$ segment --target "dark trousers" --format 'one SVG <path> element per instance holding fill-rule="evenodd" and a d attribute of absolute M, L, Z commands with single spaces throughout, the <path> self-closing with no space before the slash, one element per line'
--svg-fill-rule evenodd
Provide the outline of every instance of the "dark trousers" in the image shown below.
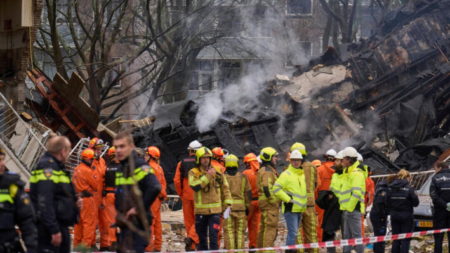
<path fill-rule="evenodd" d="M 335 232 L 327 231 L 324 230 L 322 236 L 322 242 L 330 241 L 334 241 L 335 239 Z M 334 247 L 328 247 L 327 250 L 328 253 L 334 253 L 336 252 L 336 248 Z"/>
<path fill-rule="evenodd" d="M 375 237 L 376 236 L 382 236 L 386 235 L 386 231 L 387 221 L 385 217 L 384 220 L 385 221 L 381 221 L 380 215 L 376 212 L 370 212 L 370 218 L 373 228 Z M 383 253 L 385 252 L 385 248 L 386 242 L 376 242 L 378 243 L 374 243 L 374 245 L 373 249 L 374 253 Z"/>
<path fill-rule="evenodd" d="M 195 215 L 195 228 L 197 233 L 199 237 L 199 242 L 197 250 L 213 250 L 218 250 L 218 234 L 221 228 L 220 223 L 220 214 L 212 214 L 210 215 Z M 208 229 L 209 231 L 209 249 L 208 248 Z"/>
<path fill-rule="evenodd" d="M 14 229 L 12 230 L 0 230 L 0 253 L 15 253 L 24 252 L 24 251 L 20 242 L 19 236 L 16 230 Z"/>
<path fill-rule="evenodd" d="M 414 218 L 412 213 L 400 212 L 392 212 L 391 215 L 392 233 L 395 234 L 408 233 L 413 232 L 414 224 Z M 407 239 L 397 240 L 393 240 L 392 253 L 408 253 L 410 244 L 411 238 Z"/>
<path fill-rule="evenodd" d="M 120 232 L 117 236 L 117 253 L 127 252 L 144 253 L 146 248 L 148 244 L 148 241 L 142 237 L 133 232 L 126 227 L 120 227 Z"/>
<path fill-rule="evenodd" d="M 70 249 L 71 245 L 70 235 L 68 227 L 63 225 L 59 224 L 59 228 L 61 233 L 62 240 L 60 246 L 56 247 L 51 244 L 52 238 L 52 236 L 48 230 L 44 225 L 44 224 L 39 222 L 37 225 L 38 233 L 38 252 L 55 253 L 70 253 Z"/>
<path fill-rule="evenodd" d="M 439 229 L 450 228 L 450 212 L 445 209 L 435 207 L 435 211 L 433 221 L 433 225 L 434 229 Z M 445 233 L 441 233 L 437 234 L 434 234 L 435 243 L 435 247 L 434 252 L 437 253 L 442 253 L 443 251 L 442 247 Z M 447 237 L 450 241 L 450 232 L 447 232 Z"/>

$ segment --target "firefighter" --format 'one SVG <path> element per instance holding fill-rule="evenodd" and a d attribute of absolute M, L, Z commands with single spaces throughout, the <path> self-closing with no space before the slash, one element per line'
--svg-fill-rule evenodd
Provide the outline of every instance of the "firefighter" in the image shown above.
<path fill-rule="evenodd" d="M 365 197 L 364 199 L 365 203 L 365 207 L 366 209 L 361 220 L 362 234 L 364 238 L 365 236 L 365 230 L 364 221 L 366 217 L 367 213 L 367 209 L 373 202 L 375 191 L 375 184 L 371 178 L 370 179 L 371 172 L 371 168 L 367 165 L 363 164 L 363 157 L 359 152 L 358 154 L 357 161 L 361 162 L 360 163 L 360 168 L 363 170 L 365 178 L 366 188 Z"/>
<path fill-rule="evenodd" d="M 82 243 L 88 248 L 93 249 L 92 244 L 93 240 L 95 244 L 95 233 L 97 221 L 98 219 L 96 210 L 97 206 L 94 196 L 97 190 L 98 184 L 96 176 L 91 168 L 94 157 L 94 150 L 89 148 L 82 151 L 81 156 L 81 163 L 73 170 L 72 181 L 74 184 L 76 193 L 83 199 L 83 208 L 81 209 L 79 222 L 74 227 L 74 240 L 73 245 L 75 247 Z"/>
<path fill-rule="evenodd" d="M 430 195 L 433 201 L 434 209 L 433 221 L 434 229 L 450 228 L 450 172 L 449 165 L 444 162 L 440 162 L 435 165 L 435 174 L 432 179 L 430 186 Z M 444 233 L 440 233 L 438 234 L 434 234 L 435 244 L 435 248 L 434 252 L 438 253 L 442 253 L 442 248 L 444 236 Z M 450 232 L 447 232 L 447 238 L 450 238 Z"/>
<path fill-rule="evenodd" d="M 224 160 L 224 151 L 221 147 L 217 147 L 212 149 L 212 155 L 213 153 L 211 164 L 213 167 L 220 168 L 224 174 L 225 171 Z"/>
<path fill-rule="evenodd" d="M 134 150 L 134 144 L 132 135 L 127 132 L 120 132 L 114 137 L 113 144 L 115 148 L 116 156 L 120 163 L 117 170 L 115 179 L 116 191 L 115 205 L 117 212 L 116 222 L 120 230 L 118 235 L 117 250 L 118 253 L 125 252 L 132 250 L 137 253 L 143 253 L 148 244 L 148 238 L 145 238 L 128 228 L 124 223 L 124 219 L 132 223 L 138 230 L 147 230 L 151 223 L 152 217 L 150 207 L 158 196 L 161 190 L 161 186 L 149 165 L 142 158 L 138 158 Z M 142 203 L 135 203 L 138 201 Z"/>
<path fill-rule="evenodd" d="M 279 217 L 279 206 L 280 202 L 273 193 L 273 185 L 278 178 L 278 174 L 276 170 L 277 153 L 275 149 L 270 147 L 262 148 L 260 156 L 262 161 L 262 164 L 257 174 L 258 202 L 261 213 L 260 229 L 259 231 L 257 243 L 259 248 L 269 247 L 273 247 L 276 236 Z"/>
<path fill-rule="evenodd" d="M 360 164 L 357 160 L 357 151 L 352 147 L 348 147 L 344 149 L 342 154 L 344 158 L 342 163 L 345 168 L 344 177 L 344 181 L 342 185 L 339 201 L 340 205 L 340 210 L 343 211 L 342 215 L 343 225 L 343 239 L 348 239 L 361 238 L 362 234 L 360 222 L 365 210 L 364 198 L 365 194 L 365 178 L 363 170 L 359 168 Z M 364 253 L 364 245 L 356 245 L 356 249 L 357 253 Z M 350 253 L 352 249 L 352 246 L 344 246 L 344 253 Z"/>
<path fill-rule="evenodd" d="M 320 187 L 321 183 L 320 178 L 319 179 L 316 167 L 310 162 L 306 160 L 307 154 L 305 146 L 301 143 L 296 142 L 291 147 L 291 152 L 298 150 L 303 155 L 303 160 L 301 166 L 304 172 L 306 183 L 308 200 L 306 209 L 302 216 L 301 225 L 299 229 L 298 238 L 297 240 L 299 243 L 303 241 L 306 243 L 318 243 L 316 228 L 318 223 L 317 220 L 317 215 L 315 209 L 315 190 Z M 312 252 L 317 253 L 319 249 L 315 248 L 306 250 L 308 252 Z M 304 235 L 304 240 L 301 239 Z"/>
<path fill-rule="evenodd" d="M 189 186 L 188 174 L 190 170 L 196 166 L 196 159 L 195 155 L 197 150 L 202 147 L 201 143 L 195 140 L 190 143 L 188 147 L 189 157 L 184 158 L 178 163 L 175 174 L 174 181 L 175 188 L 177 193 L 181 199 L 182 203 L 182 208 L 186 231 L 185 246 L 185 251 L 192 251 L 196 249 L 196 246 L 199 242 L 198 236 L 195 230 L 195 224 L 194 201 L 194 194 L 193 190 Z"/>
<path fill-rule="evenodd" d="M 274 194 L 283 201 L 282 209 L 286 222 L 288 233 L 286 241 L 286 245 L 295 245 L 302 218 L 302 213 L 306 211 L 307 205 L 307 187 L 303 168 L 301 166 L 303 157 L 299 150 L 293 150 L 290 155 L 290 164 L 287 169 L 280 176 L 275 182 L 273 189 Z M 288 250 L 288 253 L 295 252 L 297 250 Z M 298 242 L 302 245 L 302 240 Z"/>
<path fill-rule="evenodd" d="M 76 198 L 74 188 L 70 176 L 70 172 L 66 169 L 64 165 L 68 160 L 71 144 L 67 137 L 60 136 L 55 136 L 50 139 L 47 144 L 47 151 L 41 158 L 31 173 L 30 182 L 30 197 L 35 211 L 36 211 L 38 235 L 38 252 L 70 252 L 70 236 L 68 227 L 73 226 L 77 218 L 78 209 L 82 207 L 82 200 Z M 53 204 L 58 202 L 58 205 Z"/>
<path fill-rule="evenodd" d="M 34 210 L 28 195 L 24 190 L 25 182 L 21 180 L 19 175 L 15 173 L 6 171 L 5 159 L 6 154 L 4 149 L 0 147 L 0 252 L 28 252 L 33 253 L 37 252 L 38 243 L 37 238 L 37 230 L 35 224 L 36 219 Z M 26 248 L 26 251 L 24 251 L 17 232 L 15 228 L 16 223 L 21 231 L 21 237 Z"/>
<path fill-rule="evenodd" d="M 203 147 L 196 151 L 196 167 L 189 171 L 189 185 L 194 190 L 195 216 L 195 224 L 199 239 L 198 250 L 218 250 L 218 235 L 220 228 L 220 218 L 221 214 L 227 207 L 231 207 L 232 201 L 227 180 L 223 175 L 222 169 L 211 166 L 212 151 L 205 147 Z M 209 231 L 209 248 L 208 245 L 208 229 Z"/>
<path fill-rule="evenodd" d="M 252 200 L 248 216 L 247 214 L 248 232 L 249 244 L 249 248 L 257 248 L 257 239 L 259 227 L 261 212 L 259 208 L 258 201 L 257 175 L 260 165 L 255 154 L 249 152 L 244 158 L 244 163 L 246 167 L 246 170 L 242 172 L 248 179 L 251 186 L 252 192 Z"/>
<path fill-rule="evenodd" d="M 106 171 L 104 177 L 104 183 L 102 192 L 102 196 L 104 201 L 104 211 L 109 229 L 110 251 L 115 251 L 117 247 L 117 242 L 115 222 L 115 218 L 117 214 L 115 208 L 114 204 L 115 200 L 115 175 L 119 166 L 119 162 L 116 157 L 115 152 L 115 148 L 114 146 L 108 149 L 108 159 Z"/>
<path fill-rule="evenodd" d="M 166 200 L 167 196 L 166 189 L 167 184 L 165 178 L 163 168 L 159 164 L 159 160 L 161 155 L 159 149 L 154 146 L 149 146 L 145 151 L 145 160 L 150 166 L 154 171 L 156 177 L 161 185 L 161 191 L 158 196 L 158 197 L 153 203 L 151 207 L 151 211 L 153 216 L 153 222 L 151 225 L 151 229 L 150 231 L 152 235 L 150 238 L 150 243 L 146 250 L 146 251 L 157 252 L 161 252 L 162 240 L 162 236 L 161 213 L 161 206 L 162 202 Z"/>
<path fill-rule="evenodd" d="M 320 160 L 316 159 L 317 160 L 313 160 L 311 163 L 317 168 L 322 165 L 322 162 Z"/>
<path fill-rule="evenodd" d="M 252 192 L 250 184 L 246 176 L 238 171 L 239 167 L 238 163 L 238 159 L 235 155 L 229 154 L 224 160 L 226 169 L 225 176 L 228 183 L 233 204 L 231 208 L 232 211 L 228 219 L 224 219 L 223 224 L 224 241 L 226 248 L 230 250 L 237 249 L 243 249 L 245 244 L 245 232 L 247 228 L 247 222 L 246 215 L 249 211 L 252 198 Z"/>
<path fill-rule="evenodd" d="M 337 154 L 334 149 L 329 149 L 324 156 L 326 161 L 320 165 L 317 169 L 318 177 L 320 179 L 321 183 L 320 187 L 317 187 L 316 192 L 316 200 L 317 198 L 318 192 L 323 191 L 328 191 L 330 187 L 332 177 L 334 173 L 334 169 L 332 168 L 334 165 L 335 157 Z M 318 222 L 316 230 L 317 232 L 318 241 L 321 242 L 323 237 L 322 224 L 324 214 L 325 210 L 319 208 L 317 204 L 315 207 L 318 217 Z"/>

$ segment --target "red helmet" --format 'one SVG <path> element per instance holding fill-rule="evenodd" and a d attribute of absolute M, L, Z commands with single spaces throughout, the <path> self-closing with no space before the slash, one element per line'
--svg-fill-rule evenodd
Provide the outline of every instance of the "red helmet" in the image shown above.
<path fill-rule="evenodd" d="M 95 154 L 94 150 L 93 150 L 89 148 L 84 150 L 83 150 L 81 154 L 81 158 L 84 160 L 89 160 L 93 159 Z"/>
<path fill-rule="evenodd" d="M 222 159 L 224 155 L 224 152 L 222 148 L 221 147 L 217 147 L 213 149 L 212 148 L 213 157 L 217 158 Z"/>
<path fill-rule="evenodd" d="M 108 151 L 108 156 L 115 156 L 115 148 L 113 145 Z"/>
<path fill-rule="evenodd" d="M 160 156 L 160 150 L 158 148 L 154 146 L 151 146 L 146 149 L 146 154 L 147 154 L 156 159 L 160 158 L 161 154 Z"/>
<path fill-rule="evenodd" d="M 103 147 L 103 140 L 96 137 L 92 139 L 91 140 L 89 143 L 89 148 L 94 148 Z"/>
<path fill-rule="evenodd" d="M 254 153 L 251 153 L 247 154 L 244 158 L 244 163 L 247 163 L 251 161 L 257 161 L 257 158 L 255 154 Z"/>

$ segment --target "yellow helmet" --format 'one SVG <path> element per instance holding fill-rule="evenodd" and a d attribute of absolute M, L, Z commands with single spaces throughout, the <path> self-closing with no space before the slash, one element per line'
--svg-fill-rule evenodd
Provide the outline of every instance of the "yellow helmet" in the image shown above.
<path fill-rule="evenodd" d="M 290 152 L 292 152 L 294 150 L 299 150 L 302 155 L 305 156 L 307 155 L 305 144 L 304 146 L 302 143 L 297 142 L 295 143 L 291 146 Z"/>
<path fill-rule="evenodd" d="M 266 162 L 270 162 L 272 161 L 272 157 L 277 154 L 277 152 L 274 148 L 270 147 L 266 147 L 261 150 L 261 155 L 260 153 L 261 160 Z"/>
<path fill-rule="evenodd" d="M 225 162 L 225 166 L 226 168 L 231 167 L 239 167 L 238 161 L 239 161 L 238 157 L 232 154 L 228 155 L 224 160 Z"/>
<path fill-rule="evenodd" d="M 205 147 L 202 147 L 196 151 L 196 164 L 200 164 L 200 158 L 203 157 L 212 157 L 212 153 L 211 150 Z"/>

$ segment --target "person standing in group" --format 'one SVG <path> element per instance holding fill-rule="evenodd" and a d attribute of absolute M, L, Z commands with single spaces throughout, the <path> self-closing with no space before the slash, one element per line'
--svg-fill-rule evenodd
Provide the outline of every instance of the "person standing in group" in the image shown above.
<path fill-rule="evenodd" d="M 221 147 L 217 147 L 212 149 L 212 153 L 211 166 L 217 169 L 223 170 L 222 171 L 222 173 L 225 173 L 224 159 L 224 155 L 225 155 L 224 151 Z M 220 229 L 218 235 L 218 246 L 220 249 L 221 243 L 222 233 L 222 229 Z M 220 227 L 222 228 L 223 219 L 221 216 L 220 221 Z"/>
<path fill-rule="evenodd" d="M 433 221 L 433 225 L 434 229 L 439 229 L 450 228 L 450 172 L 449 165 L 444 162 L 440 162 L 435 165 L 435 174 L 432 179 L 430 186 L 430 195 L 433 201 L 434 208 Z M 439 234 L 434 234 L 435 244 L 434 253 L 441 253 L 443 244 L 444 234 L 446 233 L 437 233 Z M 450 240 L 450 232 L 447 232 L 447 240 Z"/>
<path fill-rule="evenodd" d="M 68 160 L 71 149 L 71 143 L 67 137 L 59 136 L 54 136 L 46 144 L 47 151 L 41 158 L 31 172 L 30 183 L 30 198 L 37 215 L 38 243 L 38 252 L 54 252 L 69 253 L 71 246 L 70 236 L 68 227 L 73 226 L 77 219 L 78 211 L 82 206 L 82 200 L 76 198 L 74 187 L 71 181 L 70 172 L 65 168 L 65 164 Z"/>
<path fill-rule="evenodd" d="M 392 228 L 392 234 L 408 233 L 413 232 L 414 226 L 414 222 L 413 209 L 419 205 L 419 201 L 418 196 L 414 188 L 410 184 L 410 173 L 402 168 L 395 179 L 390 183 L 386 198 L 386 205 L 390 211 L 390 217 Z M 408 239 L 394 240 L 392 246 L 392 253 L 408 253 L 410 244 L 411 238 Z"/>
<path fill-rule="evenodd" d="M 233 250 L 234 249 L 243 249 L 245 244 L 245 232 L 247 229 L 247 224 L 246 215 L 249 211 L 252 197 L 252 193 L 250 184 L 246 176 L 238 172 L 239 166 L 238 159 L 235 155 L 229 154 L 224 160 L 226 169 L 225 176 L 228 183 L 233 204 L 231 208 L 232 211 L 228 219 L 224 219 L 223 223 L 224 243 L 227 249 Z"/>
<path fill-rule="evenodd" d="M 175 188 L 177 193 L 181 199 L 182 203 L 182 207 L 185 226 L 186 230 L 185 247 L 185 251 L 192 251 L 196 250 L 196 246 L 199 242 L 198 236 L 195 230 L 195 223 L 194 200 L 194 192 L 189 185 L 188 174 L 190 170 L 196 167 L 196 156 L 195 158 L 196 151 L 202 147 L 201 143 L 195 140 L 189 144 L 188 149 L 189 156 L 181 160 L 178 164 L 175 172 L 174 183 Z"/>
<path fill-rule="evenodd" d="M 161 190 L 161 186 L 153 171 L 143 158 L 138 158 L 134 150 L 135 145 L 131 133 L 123 131 L 118 133 L 114 138 L 113 143 L 115 150 L 116 156 L 120 163 L 116 173 L 116 192 L 115 205 L 117 212 L 116 223 L 121 231 L 118 235 L 117 249 L 117 253 L 128 252 L 132 250 L 137 253 L 143 253 L 149 242 L 150 236 L 145 238 L 129 228 L 123 220 L 130 222 L 139 230 L 144 231 L 148 229 L 152 221 L 152 215 L 150 209 L 151 206 L 158 196 Z"/>
<path fill-rule="evenodd" d="M 277 233 L 277 229 L 279 218 L 279 206 L 280 202 L 273 193 L 273 186 L 278 177 L 278 172 L 276 171 L 277 151 L 271 147 L 262 148 L 260 156 L 262 161 L 262 164 L 257 174 L 258 202 L 261 213 L 260 229 L 259 231 L 257 243 L 259 248 L 269 247 L 273 247 Z"/>
<path fill-rule="evenodd" d="M 222 170 L 219 168 L 211 166 L 212 151 L 205 147 L 203 147 L 196 151 L 196 162 L 197 166 L 189 171 L 189 184 L 194 192 L 195 214 L 195 224 L 199 239 L 198 250 L 218 250 L 218 235 L 220 228 L 220 217 L 222 213 L 227 207 L 231 207 L 232 201 L 227 180 L 223 175 Z M 209 232 L 209 248 L 208 245 L 208 230 Z"/>
<path fill-rule="evenodd" d="M 261 212 L 259 208 L 258 201 L 257 175 L 260 165 L 257 158 L 255 154 L 249 152 L 244 158 L 244 164 L 247 168 L 242 172 L 247 178 L 251 186 L 252 192 L 252 200 L 249 212 L 247 216 L 248 230 L 249 248 L 257 248 L 257 241 Z"/>
<path fill-rule="evenodd" d="M 115 154 L 115 147 L 113 146 L 109 148 L 107 155 L 108 155 L 106 172 L 105 172 L 103 189 L 102 194 L 104 202 L 104 210 L 106 217 L 109 230 L 110 250 L 114 252 L 117 248 L 117 233 L 115 223 L 115 219 L 117 214 L 115 208 L 115 175 L 120 164 Z"/>
<path fill-rule="evenodd" d="M 363 157 L 359 152 L 358 154 L 357 161 L 361 162 L 360 163 L 360 167 L 363 171 L 365 178 L 365 183 L 366 187 L 365 192 L 365 196 L 364 201 L 365 199 L 365 207 L 366 209 L 370 206 L 372 205 L 374 199 L 375 189 L 375 184 L 371 178 L 370 176 L 371 174 L 371 168 L 367 165 L 363 164 Z M 361 221 L 362 235 L 364 239 L 365 236 L 365 230 L 364 221 L 366 217 L 367 213 L 367 211 L 366 210 L 363 214 Z"/>
<path fill-rule="evenodd" d="M 301 166 L 303 157 L 299 150 L 293 150 L 290 155 L 290 164 L 287 169 L 280 176 L 275 182 L 273 189 L 275 196 L 283 201 L 282 209 L 286 222 L 288 233 L 286 241 L 286 245 L 296 245 L 296 240 L 298 235 L 302 217 L 302 213 L 306 211 L 307 205 L 307 189 L 304 172 Z M 286 250 L 286 253 L 294 253 L 298 250 Z M 299 241 L 299 245 L 304 242 Z"/>
<path fill-rule="evenodd" d="M 156 177 L 160 183 L 162 188 L 160 193 L 157 198 L 153 203 L 151 207 L 151 211 L 153 216 L 153 222 L 151 225 L 151 233 L 150 244 L 147 246 L 146 251 L 155 252 L 160 252 L 162 244 L 162 235 L 161 212 L 161 205 L 163 201 L 167 198 L 166 188 L 167 184 L 165 179 L 164 174 L 163 168 L 159 164 L 159 160 L 161 156 L 160 150 L 154 146 L 149 146 L 145 151 L 145 160 L 150 166 L 154 171 Z"/>

